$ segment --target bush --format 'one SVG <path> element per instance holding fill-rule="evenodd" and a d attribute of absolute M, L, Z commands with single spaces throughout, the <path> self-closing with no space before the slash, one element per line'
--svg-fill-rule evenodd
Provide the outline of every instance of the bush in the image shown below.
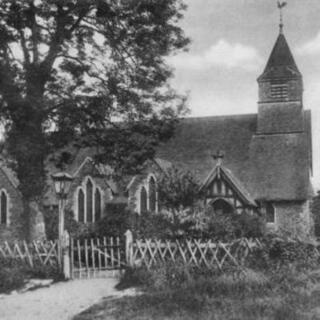
<path fill-rule="evenodd" d="M 20 264 L 17 260 L 13 259 L 5 258 L 7 259 L 1 258 L 0 259 L 0 293 L 6 293 L 20 288 L 24 285 L 27 278 L 28 278 L 25 267 Z"/>
<path fill-rule="evenodd" d="M 127 229 L 131 229 L 133 223 L 133 216 L 132 212 L 128 209 L 126 204 L 107 204 L 104 217 L 96 225 L 95 232 L 96 236 L 118 237 L 122 237 Z"/>
<path fill-rule="evenodd" d="M 246 212 L 239 214 L 236 213 L 232 214 L 225 214 L 217 212 L 211 207 L 207 207 L 206 209 L 198 213 L 191 231 L 187 231 L 192 237 L 226 241 L 230 241 L 235 239 L 244 237 L 249 238 L 259 238 L 265 235 L 265 224 L 262 218 L 258 214 L 254 213 L 250 214 Z"/>
<path fill-rule="evenodd" d="M 10 258 L 0 258 L 0 293 L 5 293 L 22 288 L 27 281 L 31 278 L 48 279 L 52 279 L 55 281 L 60 281 L 64 279 L 63 275 L 58 267 L 59 266 L 51 266 L 35 265 L 33 268 L 19 260 Z"/>
<path fill-rule="evenodd" d="M 56 240 L 58 237 L 58 221 L 59 217 L 58 212 L 58 208 L 51 209 L 45 208 L 43 212 L 44 212 L 44 216 L 46 235 L 48 240 Z M 70 210 L 66 209 L 65 212 L 65 229 L 72 235 L 78 235 L 84 233 L 87 226 L 84 228 L 81 223 L 78 223 L 74 218 L 74 213 Z"/>
<path fill-rule="evenodd" d="M 280 268 L 292 266 L 298 269 L 312 269 L 317 268 L 319 261 L 319 257 L 316 248 L 313 244 L 291 239 L 284 238 L 277 235 L 270 234 L 261 239 L 262 244 L 262 248 L 255 248 L 248 260 L 247 263 L 250 267 L 261 270 L 276 270 Z"/>

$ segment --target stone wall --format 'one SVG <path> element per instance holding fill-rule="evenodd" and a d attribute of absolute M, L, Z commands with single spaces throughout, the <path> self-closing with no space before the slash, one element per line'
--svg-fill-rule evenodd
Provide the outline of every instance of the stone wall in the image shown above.
<path fill-rule="evenodd" d="M 23 208 L 22 197 L 20 193 L 17 189 L 9 179 L 2 169 L 0 167 L 0 190 L 5 190 L 8 196 L 8 213 L 9 223 L 6 225 L 0 225 L 0 241 L 7 240 L 7 241 L 18 240 L 26 239 L 28 231 L 28 223 L 27 219 L 23 215 Z"/>

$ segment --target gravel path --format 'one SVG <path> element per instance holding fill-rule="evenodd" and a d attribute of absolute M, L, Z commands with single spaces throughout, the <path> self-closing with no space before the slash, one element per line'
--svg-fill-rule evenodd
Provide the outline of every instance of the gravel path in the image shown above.
<path fill-rule="evenodd" d="M 54 284 L 47 288 L 43 288 L 31 291 L 4 296 L 0 297 L 0 320 L 67 320 L 72 319 L 72 317 L 86 309 L 92 305 L 99 302 L 102 298 L 109 297 L 119 297 L 125 295 L 131 295 L 135 294 L 134 290 L 130 290 L 118 291 L 114 288 L 117 283 L 117 279 L 113 278 L 105 279 L 93 279 L 77 280 L 65 282 L 61 282 Z"/>

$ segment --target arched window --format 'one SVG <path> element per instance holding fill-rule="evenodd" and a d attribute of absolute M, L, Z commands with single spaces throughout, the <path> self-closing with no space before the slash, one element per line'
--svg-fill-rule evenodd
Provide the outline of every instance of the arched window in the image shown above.
<path fill-rule="evenodd" d="M 87 214 L 86 221 L 89 222 L 93 222 L 93 185 L 90 179 L 88 179 L 86 186 L 86 204 Z"/>
<path fill-rule="evenodd" d="M 149 209 L 151 212 L 155 212 L 156 210 L 157 203 L 155 202 L 157 201 L 156 196 L 156 183 L 154 177 L 150 177 L 148 185 L 149 193 Z"/>
<path fill-rule="evenodd" d="M 234 210 L 233 206 L 226 201 L 222 199 L 218 199 L 212 203 L 212 206 L 215 212 L 219 214 L 231 214 L 235 211 Z"/>
<path fill-rule="evenodd" d="M 78 221 L 81 222 L 85 222 L 85 200 L 84 193 L 82 189 L 79 189 L 78 194 Z"/>
<path fill-rule="evenodd" d="M 101 218 L 101 193 L 99 189 L 97 188 L 96 187 L 95 196 L 95 221 L 99 221 Z"/>
<path fill-rule="evenodd" d="M 76 194 L 75 203 L 77 203 L 77 216 L 79 222 L 90 223 L 100 220 L 102 216 L 102 204 L 103 194 L 101 190 L 97 187 L 92 179 L 87 178 L 82 185 L 78 190 Z"/>
<path fill-rule="evenodd" d="M 0 208 L 0 220 L 1 224 L 8 224 L 8 211 L 7 213 L 8 207 L 8 203 L 7 194 L 3 191 L 1 191 L 1 195 L 0 199 L 1 203 Z"/>
<path fill-rule="evenodd" d="M 140 213 L 143 213 L 147 211 L 147 195 L 146 188 L 144 187 L 142 187 L 140 191 Z"/>
<path fill-rule="evenodd" d="M 273 205 L 271 204 L 273 203 L 267 203 L 266 206 L 266 222 L 269 223 L 275 223 L 275 209 Z"/>

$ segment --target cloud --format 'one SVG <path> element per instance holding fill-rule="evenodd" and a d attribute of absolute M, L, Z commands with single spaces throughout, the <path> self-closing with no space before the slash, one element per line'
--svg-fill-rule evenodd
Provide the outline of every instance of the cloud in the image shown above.
<path fill-rule="evenodd" d="M 238 68 L 249 70 L 256 70 L 261 63 L 262 60 L 257 51 L 254 47 L 246 46 L 240 43 L 231 43 L 221 38 L 218 42 L 212 45 L 202 53 L 198 54 L 183 53 L 179 55 L 169 58 L 169 63 L 177 68 L 183 68 L 197 70 L 201 70 L 213 67 L 221 67 L 229 69 Z"/>
<path fill-rule="evenodd" d="M 320 54 L 320 31 L 316 36 L 316 37 L 307 42 L 301 46 L 297 48 L 296 52 L 300 55 L 311 55 Z"/>

